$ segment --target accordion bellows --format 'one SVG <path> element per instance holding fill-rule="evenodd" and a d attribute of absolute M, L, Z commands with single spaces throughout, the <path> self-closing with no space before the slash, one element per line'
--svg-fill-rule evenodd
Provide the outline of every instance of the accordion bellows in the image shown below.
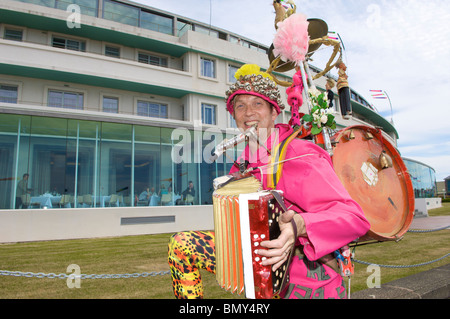
<path fill-rule="evenodd" d="M 262 257 L 254 253 L 261 241 L 273 239 L 279 237 L 278 217 L 283 211 L 272 193 L 267 191 L 261 191 L 262 187 L 259 181 L 253 177 L 246 177 L 225 183 L 225 186 L 216 189 L 213 195 L 216 257 L 216 279 L 220 286 L 230 292 L 240 294 L 244 292 L 247 298 L 258 299 L 267 299 L 277 297 L 283 288 L 286 280 L 288 261 L 278 270 L 274 273 L 269 266 L 261 266 Z"/>

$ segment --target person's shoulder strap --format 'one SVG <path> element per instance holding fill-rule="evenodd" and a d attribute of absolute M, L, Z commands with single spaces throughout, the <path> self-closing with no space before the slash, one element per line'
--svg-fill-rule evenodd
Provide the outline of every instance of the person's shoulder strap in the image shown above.
<path fill-rule="evenodd" d="M 297 127 L 291 135 L 290 135 L 280 143 L 273 148 L 268 170 L 267 177 L 267 189 L 275 189 L 281 177 L 283 168 L 284 161 L 289 143 L 296 138 L 299 137 L 299 134 L 303 135 L 304 131 L 303 127 Z"/>

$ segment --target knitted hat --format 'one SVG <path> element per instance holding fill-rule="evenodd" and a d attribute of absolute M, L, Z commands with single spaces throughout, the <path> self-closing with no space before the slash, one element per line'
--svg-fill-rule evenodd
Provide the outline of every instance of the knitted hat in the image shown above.
<path fill-rule="evenodd" d="M 237 71 L 235 75 L 237 82 L 230 87 L 226 92 L 226 98 L 227 110 L 232 114 L 234 113 L 233 98 L 237 95 L 247 94 L 257 96 L 268 102 L 275 107 L 277 114 L 280 114 L 282 109 L 284 109 L 284 105 L 282 103 L 281 96 L 279 91 L 277 85 L 269 74 L 261 71 L 259 66 L 254 64 L 246 64 Z"/>

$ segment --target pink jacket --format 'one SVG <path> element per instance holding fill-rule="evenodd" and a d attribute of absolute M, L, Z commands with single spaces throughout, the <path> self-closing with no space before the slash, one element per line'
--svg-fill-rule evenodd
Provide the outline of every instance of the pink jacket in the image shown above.
<path fill-rule="evenodd" d="M 288 146 L 285 159 L 298 158 L 285 162 L 282 174 L 276 188 L 283 191 L 286 207 L 301 214 L 306 224 L 307 237 L 299 237 L 299 242 L 303 247 L 304 253 L 309 260 L 314 261 L 344 246 L 368 232 L 370 225 L 360 207 L 350 196 L 334 172 L 332 161 L 328 153 L 312 142 L 296 138 Z M 238 161 L 242 158 L 250 162 L 249 167 L 259 167 L 268 164 L 268 153 L 262 146 L 256 154 L 250 154 L 247 146 Z M 280 142 L 292 134 L 293 129 L 285 124 L 279 124 L 275 127 L 279 129 Z M 267 190 L 267 182 L 266 178 L 267 168 L 263 168 L 263 187 Z M 273 133 L 266 143 L 266 147 L 271 151 L 274 135 Z M 255 177 L 261 180 L 260 170 L 255 170 Z M 238 171 L 238 167 L 234 166 L 229 173 Z"/>

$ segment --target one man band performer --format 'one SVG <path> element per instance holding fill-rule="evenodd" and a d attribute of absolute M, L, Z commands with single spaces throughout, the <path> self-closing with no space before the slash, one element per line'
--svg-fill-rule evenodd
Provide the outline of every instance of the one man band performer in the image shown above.
<path fill-rule="evenodd" d="M 236 163 L 248 161 L 248 168 L 262 184 L 264 189 L 274 188 L 283 191 L 283 199 L 288 211 L 283 214 L 279 221 L 281 233 L 277 239 L 263 241 L 257 252 L 261 257 L 266 257 L 262 265 L 272 265 L 274 270 L 288 258 L 287 252 L 295 245 L 301 252 L 292 257 L 289 270 L 289 282 L 282 296 L 284 298 L 346 298 L 346 290 L 333 253 L 359 237 L 367 233 L 370 227 L 360 207 L 350 196 L 334 172 L 331 159 L 328 153 L 312 142 L 297 138 L 289 139 L 286 149 L 283 165 L 278 165 L 278 169 L 282 169 L 281 175 L 275 186 L 269 182 L 266 172 L 269 154 L 271 150 L 294 134 L 294 129 L 286 124 L 274 124 L 283 107 L 277 85 L 267 73 L 244 74 L 238 71 L 239 80 L 226 92 L 227 108 L 235 120 L 239 130 L 245 131 L 252 127 L 257 126 L 258 140 L 251 138 Z M 178 298 L 203 298 L 203 288 L 199 268 L 215 273 L 215 260 L 214 231 L 191 231 L 177 233 L 171 237 L 169 244 L 169 264 L 172 276 L 174 294 Z M 239 167 L 235 164 L 229 173 L 239 172 Z M 297 239 L 295 236 L 291 219 L 295 220 Z"/>

